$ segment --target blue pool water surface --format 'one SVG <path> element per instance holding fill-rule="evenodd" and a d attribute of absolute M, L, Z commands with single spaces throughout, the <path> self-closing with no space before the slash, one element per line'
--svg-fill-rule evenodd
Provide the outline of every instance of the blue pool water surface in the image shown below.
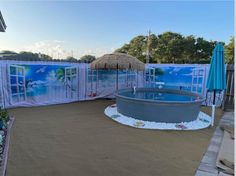
<path fill-rule="evenodd" d="M 181 102 L 188 101 L 193 101 L 197 100 L 197 97 L 186 95 L 176 94 L 172 93 L 168 93 L 153 91 L 146 91 L 148 92 L 142 91 L 138 91 L 135 93 L 132 91 L 128 92 L 123 92 L 119 95 L 132 98 L 143 99 L 149 100 L 166 101 L 183 101 Z"/>

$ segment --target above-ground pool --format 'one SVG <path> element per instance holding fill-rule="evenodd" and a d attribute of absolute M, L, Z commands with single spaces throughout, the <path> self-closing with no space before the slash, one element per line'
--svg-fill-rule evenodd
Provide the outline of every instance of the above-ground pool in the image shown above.
<path fill-rule="evenodd" d="M 126 116 L 141 120 L 158 122 L 173 123 L 188 122 L 196 120 L 198 116 L 202 102 L 204 101 L 203 97 L 197 94 L 191 92 L 169 89 L 147 88 L 137 88 L 136 90 L 132 89 L 122 89 L 117 92 L 116 97 L 117 111 L 122 114 Z"/>

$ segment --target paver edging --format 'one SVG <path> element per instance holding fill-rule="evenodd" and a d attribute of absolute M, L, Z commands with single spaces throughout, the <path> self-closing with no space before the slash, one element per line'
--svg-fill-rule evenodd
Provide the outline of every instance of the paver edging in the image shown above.
<path fill-rule="evenodd" d="M 230 116 L 234 114 L 224 113 L 217 127 L 216 128 L 206 152 L 204 154 L 200 163 L 199 162 L 199 166 L 196 171 L 195 176 L 201 176 L 208 175 L 208 174 L 217 176 L 218 175 L 220 171 L 216 166 L 216 159 L 222 142 L 223 136 L 223 132 L 220 128 L 220 125 L 223 124 L 232 124 L 234 123 L 234 119 Z M 209 158 L 208 156 L 209 154 Z"/>

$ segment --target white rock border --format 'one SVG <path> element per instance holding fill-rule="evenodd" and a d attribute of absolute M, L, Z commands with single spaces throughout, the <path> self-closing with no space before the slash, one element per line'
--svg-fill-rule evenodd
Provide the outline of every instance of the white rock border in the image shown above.
<path fill-rule="evenodd" d="M 137 128 L 148 129 L 168 130 L 197 130 L 207 128 L 211 123 L 211 117 L 208 115 L 200 111 L 198 116 L 196 120 L 190 122 L 174 123 L 162 123 L 146 121 L 140 120 L 130 117 L 125 116 L 118 112 L 117 109 L 116 104 L 114 104 L 107 107 L 104 112 L 106 116 L 107 116 L 117 122 L 121 123 L 121 124 Z"/>

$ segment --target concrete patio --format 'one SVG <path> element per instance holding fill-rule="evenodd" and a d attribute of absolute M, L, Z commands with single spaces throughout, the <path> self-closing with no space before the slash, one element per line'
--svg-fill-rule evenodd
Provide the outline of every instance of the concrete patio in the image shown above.
<path fill-rule="evenodd" d="M 217 158 L 220 148 L 223 138 L 224 132 L 220 129 L 220 125 L 224 124 L 225 125 L 230 125 L 234 126 L 234 112 L 232 111 L 230 112 L 225 112 L 219 123 L 219 125 L 217 126 L 213 136 L 208 147 L 208 148 L 201 161 L 195 176 L 218 176 L 220 173 L 220 169 L 217 168 L 216 163 Z"/>
<path fill-rule="evenodd" d="M 73 176 L 77 175 L 88 176 L 92 175 L 101 176 L 109 175 L 118 176 L 135 176 L 164 175 L 187 176 L 194 175 L 204 154 L 207 150 L 211 138 L 216 127 L 197 131 L 170 131 L 148 130 L 137 129 L 121 125 L 111 120 L 105 116 L 103 112 L 105 107 L 115 102 L 111 100 L 97 100 L 95 101 L 77 102 L 75 103 L 38 107 L 9 109 L 10 114 L 14 116 L 15 120 L 11 134 L 11 140 L 7 171 L 7 176 L 48 176 L 52 175 L 61 176 Z M 219 109 L 217 112 L 216 125 L 223 113 Z M 209 109 L 204 107 L 201 110 L 209 113 Z"/>

